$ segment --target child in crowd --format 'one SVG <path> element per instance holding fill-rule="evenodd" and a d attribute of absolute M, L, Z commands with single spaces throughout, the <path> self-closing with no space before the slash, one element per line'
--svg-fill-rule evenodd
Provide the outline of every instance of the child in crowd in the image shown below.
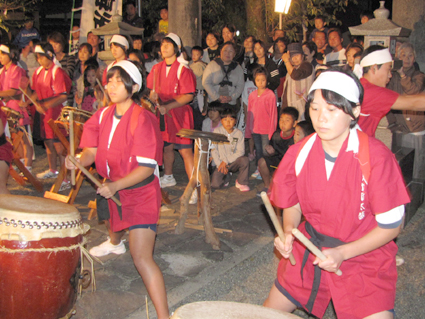
<path fill-rule="evenodd" d="M 249 162 L 248 158 L 244 156 L 245 152 L 244 137 L 242 132 L 235 127 L 236 121 L 236 112 L 231 108 L 226 108 L 221 113 L 221 126 L 215 129 L 214 133 L 226 135 L 228 138 L 229 143 L 214 143 L 211 153 L 216 168 L 212 176 L 211 187 L 216 188 L 226 187 L 230 184 L 227 179 L 229 177 L 229 173 L 239 172 L 235 185 L 241 192 L 246 192 L 250 190 L 248 184 Z"/>
<path fill-rule="evenodd" d="M 222 104 L 218 101 L 212 101 L 208 106 L 208 111 L 207 116 L 204 120 L 202 124 L 202 131 L 211 132 L 212 132 L 217 128 L 221 126 L 222 126 L 221 121 L 220 111 L 223 109 Z"/>
<path fill-rule="evenodd" d="M 267 70 L 263 67 L 259 67 L 254 70 L 253 75 L 257 89 L 249 95 L 248 102 L 248 108 L 245 132 L 245 137 L 253 139 L 256 155 L 256 160 L 258 165 L 258 160 L 264 156 L 266 146 L 269 142 L 276 128 L 277 118 L 276 96 L 273 91 L 267 88 Z M 253 175 L 253 177 L 258 177 L 258 169 Z"/>
<path fill-rule="evenodd" d="M 109 103 L 106 95 L 102 89 L 102 87 L 97 84 L 94 89 L 95 102 L 93 104 L 93 110 L 98 110 L 108 105 Z"/>
<path fill-rule="evenodd" d="M 289 147 L 294 144 L 294 129 L 297 123 L 299 114 L 298 110 L 292 107 L 288 107 L 282 110 L 279 120 L 279 129 L 274 132 L 269 145 L 266 145 L 264 157 L 260 158 L 258 162 L 258 169 L 264 183 L 264 187 L 263 191 L 267 192 L 270 185 L 272 172 L 276 169 Z M 256 194 L 260 196 L 261 191 Z"/>
<path fill-rule="evenodd" d="M 142 37 L 139 35 L 135 35 L 132 37 L 133 43 L 133 49 L 142 51 L 143 42 L 142 41 Z"/>
<path fill-rule="evenodd" d="M 308 121 L 301 121 L 296 124 L 294 132 L 294 144 L 295 144 L 302 140 L 303 138 L 312 134 L 315 132 L 313 127 L 311 123 Z"/>
<path fill-rule="evenodd" d="M 189 64 L 189 66 L 193 72 L 196 78 L 196 93 L 193 101 L 191 104 L 193 108 L 194 124 L 194 130 L 202 130 L 202 124 L 204 116 L 202 115 L 204 112 L 204 89 L 202 83 L 202 77 L 207 64 L 202 60 L 203 52 L 202 48 L 199 46 L 194 46 L 192 49 L 192 60 Z"/>
<path fill-rule="evenodd" d="M 98 67 L 92 64 L 89 64 L 85 70 L 84 73 L 84 94 L 81 103 L 81 109 L 85 111 L 92 112 L 96 111 L 95 110 L 93 106 L 96 100 L 95 94 L 96 78 L 96 74 Z"/>
<path fill-rule="evenodd" d="M 18 34 L 15 38 L 12 44 L 17 45 L 18 49 L 22 49 L 26 47 L 32 39 L 36 39 L 41 40 L 40 34 L 38 30 L 34 27 L 34 16 L 30 13 L 26 12 L 25 15 L 25 20 L 24 27 L 20 30 Z"/>
<path fill-rule="evenodd" d="M 167 7 L 163 7 L 160 11 L 160 15 L 161 19 L 158 24 L 158 33 L 168 34 L 168 9 Z"/>
<path fill-rule="evenodd" d="M 218 34 L 211 32 L 207 35 L 206 39 L 206 43 L 208 47 L 204 49 L 204 53 L 202 59 L 207 64 L 213 60 L 218 56 L 220 56 L 220 52 L 219 41 L 220 38 Z"/>
<path fill-rule="evenodd" d="M 316 16 L 314 21 L 315 23 L 315 28 L 310 35 L 309 40 L 311 42 L 314 37 L 316 32 L 319 31 L 325 32 L 327 35 L 328 31 L 328 29 L 329 28 L 325 27 L 326 23 L 323 16 L 321 15 L 317 15 L 319 16 Z"/>

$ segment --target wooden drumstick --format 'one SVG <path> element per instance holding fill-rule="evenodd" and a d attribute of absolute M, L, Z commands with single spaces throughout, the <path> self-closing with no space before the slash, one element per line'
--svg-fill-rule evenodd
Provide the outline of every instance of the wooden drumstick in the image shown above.
<path fill-rule="evenodd" d="M 261 197 L 268 213 L 271 219 L 280 239 L 283 242 L 285 242 L 285 235 L 278 219 L 268 197 L 266 192 L 262 191 L 264 192 L 261 192 Z M 289 258 L 291 265 L 295 265 L 296 261 L 292 253 L 289 253 Z"/>
<path fill-rule="evenodd" d="M 157 74 L 157 70 L 156 68 L 152 71 L 154 71 L 153 83 L 153 87 L 152 91 L 156 93 L 156 82 Z M 159 104 L 157 99 L 156 101 L 154 101 L 155 108 L 159 110 L 160 105 Z M 172 117 L 170 113 L 166 112 L 167 116 L 171 118 Z M 163 116 L 165 115 L 160 114 Z"/>
<path fill-rule="evenodd" d="M 69 113 L 69 123 L 70 145 L 70 154 L 73 158 L 75 156 L 74 139 L 74 113 L 75 112 L 71 111 Z M 71 172 L 71 185 L 74 186 L 75 186 L 75 169 L 72 169 Z"/>
<path fill-rule="evenodd" d="M 40 105 L 34 101 L 20 86 L 19 88 L 21 91 L 25 96 L 26 97 L 35 105 Z"/>
<path fill-rule="evenodd" d="M 310 252 L 323 261 L 327 259 L 328 258 L 324 255 L 322 251 L 317 248 L 307 237 L 296 228 L 292 229 L 292 234 L 303 244 L 310 250 Z M 335 275 L 341 276 L 342 272 L 339 268 L 335 273 L 337 274 Z"/>
<path fill-rule="evenodd" d="M 88 177 L 96 186 L 101 187 L 102 187 L 102 183 L 97 180 L 89 171 L 72 156 L 70 155 L 69 157 L 70 161 Z M 110 199 L 114 201 L 118 206 L 122 206 L 121 202 L 114 196 L 113 195 Z"/>
<path fill-rule="evenodd" d="M 105 98 L 106 96 L 106 100 L 108 101 L 109 104 L 109 98 L 104 89 L 104 88 L 101 83 L 99 79 L 96 76 L 96 82 L 99 86 L 101 90 L 104 95 Z"/>

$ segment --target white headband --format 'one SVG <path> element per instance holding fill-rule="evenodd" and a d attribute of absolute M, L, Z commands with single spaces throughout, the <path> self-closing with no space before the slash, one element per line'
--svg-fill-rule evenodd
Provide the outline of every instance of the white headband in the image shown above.
<path fill-rule="evenodd" d="M 118 62 L 112 67 L 118 66 L 125 70 L 128 73 L 135 83 L 139 85 L 139 90 L 141 89 L 142 85 L 142 76 L 140 72 L 136 66 L 131 62 L 127 60 L 123 60 Z"/>
<path fill-rule="evenodd" d="M 361 68 L 374 65 L 380 65 L 388 62 L 392 62 L 393 60 L 388 48 L 383 49 L 375 51 L 367 55 L 361 60 L 360 64 Z"/>
<path fill-rule="evenodd" d="M 51 59 L 53 56 L 53 60 L 55 60 L 55 55 L 51 52 L 49 51 L 45 52 L 40 45 L 36 45 L 34 51 L 35 53 L 39 53 L 41 54 L 48 55 Z M 56 62 L 55 63 L 56 65 Z M 59 65 L 60 67 L 60 64 Z"/>
<path fill-rule="evenodd" d="M 0 44 L 0 51 L 10 54 L 10 48 L 2 44 L 1 46 Z"/>
<path fill-rule="evenodd" d="M 120 35 L 114 35 L 111 39 L 110 43 L 115 43 L 119 44 L 123 46 L 127 49 L 129 49 L 129 44 L 128 40 L 124 37 Z"/>
<path fill-rule="evenodd" d="M 173 33 L 168 33 L 170 34 L 167 34 L 166 38 L 168 38 L 172 40 L 174 42 L 175 42 L 179 49 L 181 49 L 181 41 L 179 36 Z"/>
<path fill-rule="evenodd" d="M 328 90 L 337 93 L 353 103 L 359 103 L 359 97 L 360 93 L 357 85 L 354 79 L 343 73 L 335 71 L 329 71 L 325 72 L 322 72 L 319 76 L 313 83 L 309 91 L 310 94 L 313 90 L 322 89 Z"/>

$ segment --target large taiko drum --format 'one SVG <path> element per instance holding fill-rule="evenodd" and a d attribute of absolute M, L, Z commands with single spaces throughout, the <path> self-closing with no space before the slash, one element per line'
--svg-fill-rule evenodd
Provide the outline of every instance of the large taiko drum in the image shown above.
<path fill-rule="evenodd" d="M 176 310 L 171 318 L 172 319 L 216 319 L 218 318 L 235 319 L 296 319 L 301 317 L 289 313 L 283 312 L 277 310 L 256 305 L 235 302 L 215 301 L 204 301 L 202 302 L 196 302 L 184 305 Z"/>
<path fill-rule="evenodd" d="M 48 319 L 69 318 L 73 309 L 76 300 L 78 283 L 80 272 L 80 248 L 83 240 L 84 228 L 80 214 L 73 206 L 48 199 L 25 196 L 9 195 L 0 195 L 0 319 Z"/>
<path fill-rule="evenodd" d="M 63 107 L 60 115 L 57 120 L 58 121 L 64 123 L 69 123 L 69 114 L 72 110 L 73 114 L 73 119 L 76 123 L 83 124 L 93 115 L 90 112 L 72 107 L 66 106 L 67 107 Z"/>

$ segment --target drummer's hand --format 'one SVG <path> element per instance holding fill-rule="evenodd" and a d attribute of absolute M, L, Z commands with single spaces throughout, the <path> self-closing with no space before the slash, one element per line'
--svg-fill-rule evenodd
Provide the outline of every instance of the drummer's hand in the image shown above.
<path fill-rule="evenodd" d="M 45 111 L 43 107 L 42 106 L 42 102 L 37 102 L 35 105 L 37 111 L 42 114 L 45 114 Z"/>
<path fill-rule="evenodd" d="M 158 108 L 161 114 L 161 115 L 165 115 L 168 111 L 168 109 L 166 105 L 162 105 L 164 106 L 159 106 Z"/>
<path fill-rule="evenodd" d="M 65 167 L 69 170 L 74 170 L 78 168 L 74 165 L 74 163 L 69 159 L 69 155 L 67 155 L 65 159 Z M 76 161 L 80 162 L 79 158 L 76 158 Z"/>
<path fill-rule="evenodd" d="M 157 103 L 159 98 L 158 93 L 152 90 L 150 92 L 150 98 L 153 102 Z"/>
<path fill-rule="evenodd" d="M 108 199 L 111 198 L 117 191 L 116 186 L 117 185 L 113 182 L 109 183 L 103 183 L 102 186 L 97 189 L 97 193 L 104 197 Z"/>
<path fill-rule="evenodd" d="M 327 258 L 325 261 L 321 261 L 317 256 L 313 263 L 314 265 L 318 265 L 321 268 L 329 272 L 335 272 L 337 271 L 344 260 L 343 254 L 341 253 L 340 249 L 336 248 L 329 248 L 331 249 L 326 249 L 322 251 L 323 253 Z"/>
<path fill-rule="evenodd" d="M 294 239 L 292 234 L 286 234 L 285 237 L 285 242 L 282 242 L 279 237 L 276 237 L 274 241 L 274 244 L 276 248 L 284 258 L 289 258 L 289 256 L 292 251 L 293 243 Z"/>
<path fill-rule="evenodd" d="M 221 171 L 221 173 L 226 175 L 228 172 L 227 164 L 226 163 L 222 161 L 218 168 L 217 168 L 220 173 Z"/>

